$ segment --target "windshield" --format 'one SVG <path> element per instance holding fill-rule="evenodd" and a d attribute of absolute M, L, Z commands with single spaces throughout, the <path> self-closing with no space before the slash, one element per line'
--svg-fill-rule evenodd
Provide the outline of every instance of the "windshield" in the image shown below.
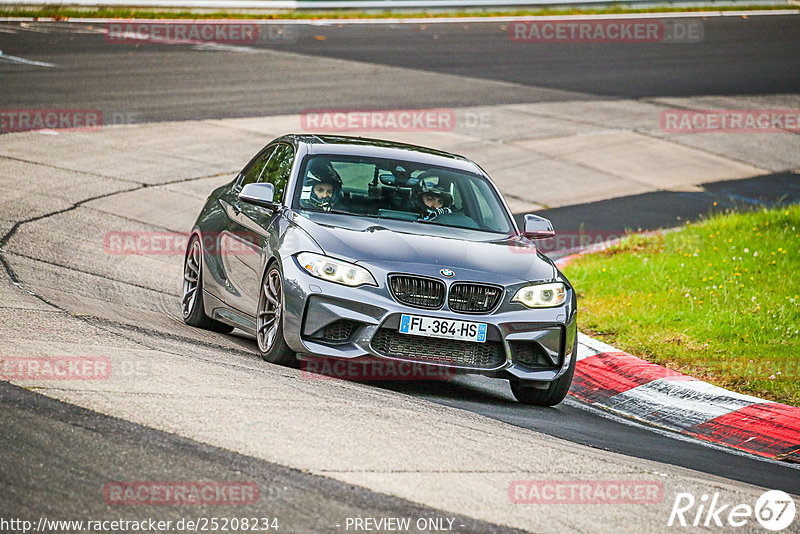
<path fill-rule="evenodd" d="M 406 161 L 377 158 L 334 155 L 308 157 L 304 162 L 293 201 L 295 209 L 408 221 L 507 234 L 513 233 L 513 227 L 507 212 L 494 189 L 485 178 L 458 170 Z"/>

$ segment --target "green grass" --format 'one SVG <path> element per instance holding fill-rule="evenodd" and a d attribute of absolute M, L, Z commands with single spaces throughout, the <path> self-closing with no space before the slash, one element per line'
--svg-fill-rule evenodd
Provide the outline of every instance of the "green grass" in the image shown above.
<path fill-rule="evenodd" d="M 240 19 L 263 20 L 297 19 L 402 18 L 470 17 L 537 16 L 607 14 L 652 13 L 727 11 L 790 9 L 796 8 L 788 3 L 779 5 L 754 5 L 746 6 L 724 5 L 709 7 L 670 7 L 630 8 L 619 6 L 611 6 L 595 8 L 549 9 L 521 9 L 502 11 L 482 11 L 478 10 L 464 11 L 364 11 L 348 10 L 271 12 L 235 11 L 206 12 L 176 11 L 165 10 L 161 11 L 144 10 L 133 8 L 90 8 L 84 9 L 54 6 L 36 7 L 12 7 L 0 8 L 0 17 L 28 17 L 46 19 L 67 20 L 71 18 L 174 19 Z"/>
<path fill-rule="evenodd" d="M 579 303 L 579 326 L 581 330 L 634 355 L 733 390 L 796 406 L 800 405 L 800 218 L 800 205 L 777 209 L 715 215 L 702 222 L 690 224 L 676 231 L 647 236 L 633 235 L 608 250 L 580 258 L 567 266 L 565 272 L 577 289 Z"/>

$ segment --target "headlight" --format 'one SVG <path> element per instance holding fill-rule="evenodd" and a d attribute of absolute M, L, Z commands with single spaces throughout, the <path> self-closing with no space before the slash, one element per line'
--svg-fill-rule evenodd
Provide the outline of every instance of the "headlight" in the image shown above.
<path fill-rule="evenodd" d="M 554 307 L 563 304 L 566 299 L 567 293 L 565 284 L 558 282 L 525 286 L 518 290 L 514 297 L 512 298 L 512 302 L 519 302 L 527 307 L 532 308 Z"/>
<path fill-rule="evenodd" d="M 376 286 L 378 285 L 369 271 L 364 268 L 351 263 L 331 258 L 323 255 L 308 252 L 304 252 L 297 255 L 297 259 L 300 266 L 313 276 L 325 280 L 336 283 L 352 286 L 358 286 L 366 284 Z"/>

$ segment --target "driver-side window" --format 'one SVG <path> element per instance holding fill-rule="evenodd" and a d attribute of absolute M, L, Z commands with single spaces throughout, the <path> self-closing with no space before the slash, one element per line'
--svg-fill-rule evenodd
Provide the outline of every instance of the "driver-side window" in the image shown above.
<path fill-rule="evenodd" d="M 242 173 L 242 177 L 240 185 L 242 187 L 247 184 L 257 182 L 261 176 L 271 155 L 275 152 L 276 147 L 272 146 L 265 150 L 256 157 L 245 169 Z"/>
<path fill-rule="evenodd" d="M 274 185 L 274 200 L 277 202 L 282 202 L 285 189 L 290 176 L 294 157 L 294 152 L 292 146 L 285 144 L 279 144 L 267 163 L 263 172 L 257 181 L 260 183 L 270 183 Z"/>

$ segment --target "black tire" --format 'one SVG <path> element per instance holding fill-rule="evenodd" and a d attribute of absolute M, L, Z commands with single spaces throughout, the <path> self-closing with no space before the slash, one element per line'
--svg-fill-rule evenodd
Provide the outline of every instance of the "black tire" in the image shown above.
<path fill-rule="evenodd" d="M 283 293 L 282 288 L 283 284 L 282 275 L 277 265 L 273 263 L 267 269 L 260 287 L 258 307 L 256 311 L 256 335 L 259 352 L 262 358 L 268 362 L 291 367 L 296 367 L 298 363 L 295 353 L 286 344 L 283 333 Z"/>
<path fill-rule="evenodd" d="M 202 274 L 202 250 L 200 242 L 197 236 L 193 236 L 187 248 L 184 265 L 184 274 L 182 300 L 181 302 L 184 322 L 189 325 L 221 333 L 230 333 L 234 327 L 210 318 L 204 313 Z"/>
<path fill-rule="evenodd" d="M 560 403 L 567 395 L 573 379 L 575 369 L 577 352 L 574 351 L 567 372 L 544 388 L 540 388 L 532 387 L 530 381 L 526 381 L 517 379 L 511 379 L 510 382 L 512 392 L 517 401 L 523 404 L 538 406 L 554 406 Z"/>

